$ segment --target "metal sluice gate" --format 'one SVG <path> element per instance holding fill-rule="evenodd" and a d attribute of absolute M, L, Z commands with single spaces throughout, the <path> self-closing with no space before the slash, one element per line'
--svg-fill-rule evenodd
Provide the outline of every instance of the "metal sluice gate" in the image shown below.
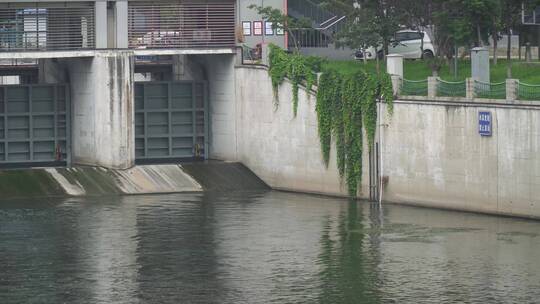
<path fill-rule="evenodd" d="M 68 89 L 68 85 L 9 85 L 0 87 L 0 165 L 13 164 L 26 164 L 45 163 L 66 164 L 69 154 L 69 132 L 70 128 L 69 113 L 70 106 Z"/>
<path fill-rule="evenodd" d="M 206 159 L 208 155 L 208 111 L 207 82 L 181 81 L 167 82 L 136 82 L 135 87 L 135 139 L 136 158 L 139 162 L 151 160 L 155 161 L 171 159 Z"/>

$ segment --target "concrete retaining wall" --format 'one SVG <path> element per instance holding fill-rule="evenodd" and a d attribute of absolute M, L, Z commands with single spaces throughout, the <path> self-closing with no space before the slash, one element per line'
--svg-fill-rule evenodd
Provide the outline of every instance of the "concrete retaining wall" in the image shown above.
<path fill-rule="evenodd" d="M 534 218 L 540 218 L 540 105 L 510 103 L 503 101 L 496 103 L 408 101 L 397 100 L 395 104 L 393 116 L 386 114 L 386 106 L 382 104 L 381 137 L 383 175 L 388 177 L 383 196 L 385 201 L 431 207 Z M 340 185 L 335 162 L 335 149 L 332 150 L 329 169 L 323 165 L 319 143 L 315 108 L 316 100 L 314 94 L 301 90 L 297 117 L 293 117 L 291 84 L 285 82 L 279 89 L 279 106 L 274 108 L 271 84 L 266 68 L 238 67 L 236 71 L 236 99 L 237 143 L 238 159 L 253 171 L 272 188 L 333 195 L 346 195 L 346 189 Z M 478 111 L 491 111 L 493 118 L 493 137 L 483 137 L 478 134 Z M 360 197 L 366 198 L 369 194 L 368 157 L 364 152 L 363 182 Z"/>
<path fill-rule="evenodd" d="M 394 115 L 382 123 L 387 126 L 382 129 L 384 175 L 388 176 L 388 184 L 384 192 L 384 200 L 395 202 L 470 211 L 540 218 L 540 107 L 535 107 L 516 105 L 482 105 L 471 103 L 435 103 L 416 101 L 396 101 Z M 478 111 L 491 111 L 493 118 L 493 137 L 483 137 L 478 134 Z"/>
<path fill-rule="evenodd" d="M 292 85 L 286 81 L 279 89 L 279 105 L 275 107 L 271 82 L 266 68 L 240 67 L 236 69 L 237 135 L 238 160 L 243 163 L 269 185 L 273 188 L 303 192 L 337 195 L 347 195 L 346 187 L 341 185 L 339 175 L 336 167 L 335 148 L 332 149 L 330 163 L 327 169 L 323 163 L 318 134 L 318 124 L 315 109 L 316 99 L 314 94 L 301 89 L 299 95 L 298 115 L 294 118 L 292 106 Z M 360 197 L 369 197 L 368 155 L 366 146 L 364 147 L 364 167 L 363 182 Z"/>

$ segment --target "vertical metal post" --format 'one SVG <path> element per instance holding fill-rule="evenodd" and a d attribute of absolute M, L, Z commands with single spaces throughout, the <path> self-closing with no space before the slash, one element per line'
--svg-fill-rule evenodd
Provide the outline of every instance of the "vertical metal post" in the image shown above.
<path fill-rule="evenodd" d="M 369 192 L 369 199 L 370 201 L 374 201 L 373 192 L 373 152 L 371 148 L 369 151 Z"/>
<path fill-rule="evenodd" d="M 66 165 L 71 168 L 72 162 L 72 157 L 71 153 L 72 149 L 72 140 L 71 123 L 72 119 L 71 117 L 72 113 L 71 108 L 71 93 L 69 85 L 65 84 L 63 88 L 65 93 L 64 96 L 65 110 L 64 114 L 65 118 L 65 134 L 66 156 Z"/>
<path fill-rule="evenodd" d="M 171 82 L 167 82 L 168 106 L 168 114 L 167 112 L 168 118 L 168 134 L 169 152 L 169 156 L 173 156 L 173 140 L 172 135 L 173 131 L 172 122 L 172 87 L 173 83 Z"/>
<path fill-rule="evenodd" d="M 192 152 L 194 158 L 196 155 L 197 135 L 196 113 L 196 82 L 192 82 L 191 85 L 192 108 L 192 139 L 193 141 Z"/>
<path fill-rule="evenodd" d="M 208 84 L 205 80 L 203 88 L 204 108 L 204 147 L 205 159 L 209 159 L 209 111 L 208 90 Z"/>
<path fill-rule="evenodd" d="M 379 169 L 379 159 L 380 155 L 379 150 L 379 143 L 376 143 L 375 149 L 376 157 L 375 156 L 376 162 L 376 170 L 375 168 L 376 173 L 375 176 L 377 177 L 376 180 L 376 194 L 375 196 L 377 201 L 381 202 L 381 197 L 380 193 L 381 189 L 381 179 Z"/>
<path fill-rule="evenodd" d="M 4 108 L 4 157 L 4 161 L 8 161 L 8 111 L 8 107 L 7 92 L 8 88 L 7 87 L 3 87 Z"/>
<path fill-rule="evenodd" d="M 33 145 L 33 139 L 34 141 L 33 132 L 33 116 L 32 114 L 33 110 L 32 101 L 33 97 L 32 90 L 32 85 L 28 85 L 27 87 L 28 91 L 28 105 L 29 109 L 28 116 L 29 125 L 28 123 L 29 129 L 29 136 L 28 140 L 29 148 L 29 160 L 34 160 Z"/>
<path fill-rule="evenodd" d="M 54 141 L 53 156 L 56 152 L 56 148 L 57 148 L 59 144 L 58 135 L 58 105 L 57 107 L 58 99 L 58 85 L 54 85 L 53 88 L 53 131 Z M 66 115 L 66 133 L 67 131 L 67 113 Z M 67 133 L 66 135 L 66 151 L 67 149 Z M 66 157 L 67 155 L 67 150 L 66 152 Z"/>
<path fill-rule="evenodd" d="M 147 102 L 146 83 L 142 83 L 143 91 L 143 116 L 144 122 L 143 120 L 144 132 L 144 158 L 148 158 L 148 123 Z"/>

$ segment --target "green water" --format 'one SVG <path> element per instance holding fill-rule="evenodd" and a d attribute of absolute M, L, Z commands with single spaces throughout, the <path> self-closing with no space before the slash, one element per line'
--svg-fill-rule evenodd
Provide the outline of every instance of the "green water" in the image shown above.
<path fill-rule="evenodd" d="M 534 303 L 540 300 L 540 222 L 400 206 L 384 205 L 382 210 L 368 203 L 277 192 L 246 193 L 236 192 L 217 192 L 203 194 L 123 197 L 61 200 L 0 201 L 0 303 L 348 303 Z"/>

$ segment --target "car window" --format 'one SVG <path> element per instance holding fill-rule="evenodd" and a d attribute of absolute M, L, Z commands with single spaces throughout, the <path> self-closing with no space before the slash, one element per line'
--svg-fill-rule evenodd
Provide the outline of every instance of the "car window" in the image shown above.
<path fill-rule="evenodd" d="M 414 32 L 400 32 L 395 34 L 395 40 L 400 42 L 402 41 L 415 40 L 420 39 L 424 36 L 423 35 L 422 33 Z"/>
<path fill-rule="evenodd" d="M 417 40 L 422 39 L 423 35 L 422 33 L 414 32 L 410 32 L 408 33 L 409 35 L 409 39 L 407 40 Z"/>
<path fill-rule="evenodd" d="M 407 34 L 409 33 L 404 32 L 400 32 L 395 34 L 395 40 L 398 41 L 402 41 L 407 40 Z"/>

